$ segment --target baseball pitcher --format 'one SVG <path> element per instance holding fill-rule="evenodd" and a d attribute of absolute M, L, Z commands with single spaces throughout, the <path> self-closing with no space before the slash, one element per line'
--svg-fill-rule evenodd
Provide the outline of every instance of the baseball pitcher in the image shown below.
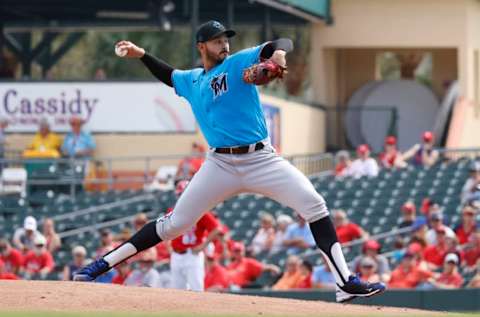
<path fill-rule="evenodd" d="M 121 41 L 116 44 L 116 50 L 124 57 L 140 59 L 156 78 L 174 89 L 178 95 L 188 100 L 198 124 L 210 147 L 206 160 L 176 204 L 173 212 L 147 224 L 129 240 L 78 272 L 74 279 L 78 281 L 90 281 L 137 253 L 149 248 L 163 240 L 171 240 L 182 234 L 200 219 L 204 212 L 230 197 L 243 192 L 260 193 L 297 211 L 308 222 L 316 243 L 334 275 L 337 287 L 336 293 L 337 301 L 342 302 L 358 297 L 369 297 L 385 290 L 385 284 L 362 282 L 349 271 L 325 202 L 305 175 L 276 153 L 270 143 L 265 120 L 256 85 L 262 85 L 283 76 L 286 71 L 286 53 L 294 49 L 290 39 L 277 39 L 230 55 L 229 38 L 234 36 L 235 32 L 226 28 L 218 21 L 209 21 L 199 27 L 196 33 L 197 47 L 204 67 L 187 70 L 180 70 L 149 54 L 142 48 L 128 41 Z"/>

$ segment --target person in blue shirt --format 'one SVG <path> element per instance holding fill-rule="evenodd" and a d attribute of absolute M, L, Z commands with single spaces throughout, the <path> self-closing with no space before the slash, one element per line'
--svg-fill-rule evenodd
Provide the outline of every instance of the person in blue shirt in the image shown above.
<path fill-rule="evenodd" d="M 90 133 L 86 132 L 82 130 L 82 126 L 84 123 L 83 119 L 76 117 L 72 117 L 70 120 L 72 131 L 67 134 L 64 139 L 61 149 L 64 156 L 80 158 L 81 157 L 91 157 L 96 146 L 93 138 Z"/>
<path fill-rule="evenodd" d="M 296 222 L 291 224 L 288 226 L 283 244 L 287 249 L 287 254 L 297 254 L 315 246 L 315 241 L 309 226 L 303 218 L 297 212 L 296 217 Z"/>
<path fill-rule="evenodd" d="M 175 69 L 167 63 L 149 54 L 142 48 L 129 41 L 121 41 L 116 44 L 115 50 L 119 56 L 140 59 L 156 78 L 174 89 L 177 95 L 186 99 L 189 103 L 200 128 L 210 147 L 205 161 L 192 179 L 175 206 L 173 212 L 147 224 L 130 239 L 98 260 L 79 271 L 74 278 L 80 281 L 91 281 L 128 258 L 165 240 L 174 239 L 193 226 L 204 213 L 230 197 L 243 192 L 251 192 L 264 195 L 297 211 L 308 224 L 316 244 L 327 261 L 335 277 L 337 301 L 342 302 L 358 297 L 369 297 L 385 290 L 385 284 L 363 282 L 349 270 L 342 252 L 326 203 L 306 176 L 286 160 L 277 154 L 270 142 L 265 119 L 257 87 L 244 79 L 245 70 L 266 59 L 282 67 L 286 67 L 286 53 L 293 50 L 293 42 L 288 39 L 277 39 L 230 55 L 229 38 L 235 35 L 235 31 L 226 29 L 219 21 L 208 21 L 200 26 L 196 33 L 197 46 L 203 66 L 188 70 Z"/>

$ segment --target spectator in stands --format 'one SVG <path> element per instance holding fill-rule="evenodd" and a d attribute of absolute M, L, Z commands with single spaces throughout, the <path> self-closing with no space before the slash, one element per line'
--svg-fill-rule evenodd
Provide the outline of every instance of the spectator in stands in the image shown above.
<path fill-rule="evenodd" d="M 186 179 L 188 180 L 192 178 L 195 173 L 199 170 L 205 159 L 205 147 L 202 145 L 195 142 L 192 145 L 191 152 L 190 156 L 186 157 L 179 162 L 177 170 L 176 178 L 177 180 Z"/>
<path fill-rule="evenodd" d="M 429 214 L 430 225 L 431 229 L 429 229 L 426 235 L 426 238 L 427 244 L 431 245 L 436 244 L 437 240 L 437 234 L 440 229 L 443 229 L 446 236 L 447 237 L 455 237 L 455 233 L 452 229 L 447 226 L 443 224 L 444 218 L 443 213 L 441 212 L 433 212 Z"/>
<path fill-rule="evenodd" d="M 359 226 L 348 219 L 345 211 L 341 210 L 333 210 L 333 220 L 339 242 L 344 243 L 358 239 L 367 239 L 369 235 Z"/>
<path fill-rule="evenodd" d="M 480 161 L 474 161 L 470 163 L 469 169 L 470 175 L 469 177 L 462 188 L 461 195 L 461 201 L 463 204 L 467 203 L 467 202 L 470 197 L 469 197 L 474 190 L 475 186 L 480 183 Z"/>
<path fill-rule="evenodd" d="M 467 286 L 467 288 L 480 288 L 480 261 L 479 259 L 476 263 L 475 274 L 470 281 Z"/>
<path fill-rule="evenodd" d="M 273 240 L 271 249 L 270 250 L 270 254 L 274 254 L 280 252 L 283 248 L 283 243 L 285 239 L 287 230 L 289 225 L 293 222 L 292 218 L 287 215 L 283 214 L 278 216 L 276 222 L 277 226 L 276 227 L 274 240 Z"/>
<path fill-rule="evenodd" d="M 241 288 L 246 286 L 255 280 L 264 272 L 269 272 L 275 275 L 280 274 L 280 269 L 276 265 L 263 263 L 253 258 L 245 257 L 245 248 L 243 244 L 239 242 L 233 244 L 232 250 L 232 254 L 231 263 L 227 266 L 227 270 L 231 280 L 231 284 Z"/>
<path fill-rule="evenodd" d="M 253 255 L 257 255 L 263 252 L 268 252 L 271 250 L 275 236 L 275 220 L 272 215 L 267 213 L 263 213 L 260 217 L 261 219 L 261 223 L 260 227 L 254 237 L 249 248 L 252 254 Z"/>
<path fill-rule="evenodd" d="M 84 184 L 84 190 L 90 192 L 104 192 L 108 190 L 108 179 L 109 177 L 108 172 L 104 165 L 102 161 L 98 160 L 94 160 L 93 163 L 89 165 L 88 172 L 85 177 Z"/>
<path fill-rule="evenodd" d="M 289 225 L 286 232 L 284 241 L 283 242 L 283 246 L 287 248 L 287 254 L 297 254 L 316 245 L 308 223 L 300 216 L 297 212 L 295 215 L 296 222 Z"/>
<path fill-rule="evenodd" d="M 228 227 L 224 224 L 220 222 L 220 233 L 212 242 L 214 246 L 214 257 L 221 263 L 228 263 L 231 257 L 232 251 L 236 241 L 232 240 L 230 232 Z"/>
<path fill-rule="evenodd" d="M 402 217 L 400 219 L 399 224 L 399 228 L 403 228 L 412 226 L 414 223 L 416 219 L 416 208 L 415 204 L 411 201 L 407 201 L 402 205 L 401 209 L 402 213 Z"/>
<path fill-rule="evenodd" d="M 352 266 L 352 271 L 359 273 L 361 272 L 361 264 L 363 259 L 367 258 L 371 259 L 375 261 L 375 265 L 376 273 L 378 273 L 379 277 L 382 281 L 388 281 L 390 277 L 391 272 L 389 263 L 387 258 L 380 254 L 381 246 L 376 240 L 371 239 L 366 241 L 363 245 L 362 251 L 362 255 L 357 256 L 353 261 Z"/>
<path fill-rule="evenodd" d="M 230 286 L 230 279 L 228 271 L 226 268 L 219 264 L 218 260 L 216 259 L 214 255 L 207 255 L 205 262 L 205 268 L 204 287 L 206 291 L 222 291 L 228 289 Z"/>
<path fill-rule="evenodd" d="M 434 270 L 440 267 L 443 263 L 445 257 L 448 251 L 448 246 L 446 242 L 446 232 L 445 228 L 441 227 L 436 230 L 436 243 L 427 246 L 423 252 L 423 257 L 428 263 L 430 269 Z"/>
<path fill-rule="evenodd" d="M 138 269 L 133 270 L 129 276 L 125 281 L 125 285 L 130 286 L 135 286 L 152 287 L 154 288 L 161 287 L 161 278 L 159 272 L 154 268 L 154 264 L 157 256 L 154 248 L 150 248 L 142 253 L 142 256 L 140 260 Z"/>
<path fill-rule="evenodd" d="M 124 285 L 126 280 L 130 275 L 132 271 L 130 263 L 128 261 L 124 261 L 115 267 L 115 274 L 113 278 L 112 279 L 112 284 Z"/>
<path fill-rule="evenodd" d="M 73 280 L 73 276 L 75 272 L 82 268 L 90 262 L 87 258 L 87 253 L 86 249 L 82 246 L 78 245 L 79 246 L 75 246 L 72 250 L 72 258 L 73 258 L 71 262 L 64 266 L 63 271 L 63 275 L 62 279 L 66 281 L 69 281 Z"/>
<path fill-rule="evenodd" d="M 359 270 L 358 274 L 361 280 L 371 283 L 375 283 L 382 282 L 382 280 L 379 275 L 377 269 L 378 267 L 376 261 L 372 258 L 367 256 L 362 258 L 359 264 Z"/>
<path fill-rule="evenodd" d="M 96 146 L 93 138 L 90 133 L 82 130 L 82 126 L 85 122 L 84 120 L 78 117 L 72 117 L 70 120 L 71 132 L 67 133 L 64 139 L 61 149 L 64 156 L 81 158 L 84 157 L 89 157 L 93 156 L 93 153 Z"/>
<path fill-rule="evenodd" d="M 427 131 L 423 133 L 423 140 L 422 144 L 416 144 L 411 148 L 404 153 L 403 154 L 403 160 L 407 162 L 412 159 L 412 163 L 416 166 L 420 166 L 427 167 L 433 166 L 437 161 L 439 157 L 438 151 L 433 148 L 434 142 L 434 135 L 431 131 Z"/>
<path fill-rule="evenodd" d="M 148 218 L 146 214 L 142 212 L 135 215 L 133 222 L 134 232 L 136 232 L 140 230 L 148 221 Z"/>
<path fill-rule="evenodd" d="M 43 234 L 47 241 L 47 250 L 53 254 L 61 247 L 61 241 L 59 235 L 56 233 L 54 225 L 54 221 L 50 218 L 46 218 L 43 222 Z"/>
<path fill-rule="evenodd" d="M 462 247 L 464 253 L 464 257 L 465 263 L 464 265 L 466 270 L 471 271 L 472 271 L 480 258 L 480 232 L 477 231 L 476 233 L 472 235 L 470 241 L 464 245 Z"/>
<path fill-rule="evenodd" d="M 25 151 L 23 152 L 23 156 L 27 158 L 60 158 L 60 153 L 61 139 L 59 135 L 51 131 L 49 121 L 45 118 L 39 121 L 39 129 L 32 141 Z"/>
<path fill-rule="evenodd" d="M 352 162 L 352 163 L 346 172 L 346 176 L 351 176 L 355 178 L 360 178 L 364 176 L 369 177 L 376 177 L 379 172 L 379 168 L 376 160 L 370 157 L 370 150 L 368 145 L 364 144 L 357 147 L 357 159 Z"/>
<path fill-rule="evenodd" d="M 101 244 L 101 245 L 96 251 L 95 258 L 98 258 L 114 249 L 116 247 L 116 243 L 114 243 L 113 238 L 113 236 L 110 230 L 105 228 L 105 229 L 100 230 Z"/>
<path fill-rule="evenodd" d="M 334 276 L 330 269 L 329 265 L 327 265 L 324 258 L 322 257 L 324 264 L 319 266 L 314 267 L 312 275 L 312 283 L 314 288 L 329 289 L 334 289 L 336 288 L 336 284 Z"/>
<path fill-rule="evenodd" d="M 296 288 L 297 284 L 298 286 L 303 279 L 300 269 L 301 259 L 294 255 L 290 255 L 287 259 L 285 263 L 285 269 L 281 277 L 272 287 L 273 290 L 286 290 Z"/>
<path fill-rule="evenodd" d="M 426 237 L 428 230 L 427 222 L 426 218 L 422 217 L 418 217 L 412 225 L 412 227 L 413 233 L 409 242 L 410 243 L 419 243 L 422 247 L 426 247 L 427 245 L 427 241 Z"/>
<path fill-rule="evenodd" d="M 474 207 L 475 208 L 480 209 L 480 183 L 477 183 L 473 188 L 471 193 L 467 196 L 466 200 L 466 204 L 468 204 Z"/>
<path fill-rule="evenodd" d="M 0 280 L 17 280 L 20 278 L 15 274 L 6 270 L 6 267 L 4 262 L 0 259 Z"/>
<path fill-rule="evenodd" d="M 2 260 L 5 266 L 5 271 L 15 274 L 19 274 L 23 266 L 24 257 L 20 251 L 12 247 L 7 239 L 0 239 L 0 260 Z"/>
<path fill-rule="evenodd" d="M 24 265 L 24 277 L 27 279 L 45 279 L 50 272 L 54 269 L 55 263 L 52 254 L 47 250 L 46 245 L 47 243 L 46 238 L 41 235 L 35 237 L 34 244 L 34 249 L 29 251 L 25 256 Z"/>
<path fill-rule="evenodd" d="M 403 159 L 402 154 L 398 151 L 397 146 L 397 140 L 395 136 L 386 136 L 384 144 L 384 152 L 380 153 L 379 158 L 382 167 L 389 169 L 394 168 L 403 168 L 407 165 Z"/>
<path fill-rule="evenodd" d="M 425 260 L 423 256 L 425 248 L 425 247 L 420 244 L 420 243 L 415 242 L 408 245 L 406 252 L 410 253 L 413 257 L 417 267 L 421 269 L 428 270 L 429 268 L 429 264 Z"/>
<path fill-rule="evenodd" d="M 335 176 L 338 177 L 342 177 L 346 176 L 347 172 L 349 169 L 352 163 L 351 158 L 350 160 L 350 155 L 347 151 L 343 150 L 337 153 L 335 157 L 336 162 L 335 171 Z"/>
<path fill-rule="evenodd" d="M 132 234 L 131 229 L 127 227 L 126 227 L 122 229 L 119 234 L 117 234 L 114 238 L 114 243 L 120 244 L 126 241 L 131 238 Z"/>
<path fill-rule="evenodd" d="M 390 281 L 389 282 L 389 288 L 415 288 L 426 281 L 434 275 L 431 271 L 423 269 L 418 266 L 416 262 L 413 254 L 406 252 L 401 262 L 397 268 L 392 272 Z"/>
<path fill-rule="evenodd" d="M 313 267 L 311 263 L 307 260 L 302 260 L 300 266 L 300 271 L 302 278 L 299 282 L 295 287 L 297 289 L 311 289 L 313 286 L 312 275 L 313 271 Z"/>
<path fill-rule="evenodd" d="M 30 250 L 34 250 L 34 244 L 35 238 L 40 237 L 38 236 L 44 237 L 37 229 L 37 223 L 36 219 L 32 216 L 27 216 L 24 220 L 23 228 L 19 228 L 14 232 L 13 241 L 14 246 L 18 249 L 25 254 Z"/>
<path fill-rule="evenodd" d="M 476 216 L 476 210 L 471 206 L 468 205 L 463 208 L 462 213 L 462 223 L 455 229 L 455 233 L 457 237 L 459 242 L 461 245 L 466 244 L 477 231 Z"/>
<path fill-rule="evenodd" d="M 454 253 L 448 253 L 445 258 L 443 268 L 443 272 L 437 276 L 433 277 L 428 280 L 431 285 L 436 288 L 443 289 L 456 289 L 460 288 L 463 284 L 463 279 L 461 275 L 458 271 L 459 259 L 458 255 Z"/>

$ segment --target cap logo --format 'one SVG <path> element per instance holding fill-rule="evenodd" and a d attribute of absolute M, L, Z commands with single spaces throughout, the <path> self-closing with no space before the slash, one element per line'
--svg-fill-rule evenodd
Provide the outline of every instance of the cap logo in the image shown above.
<path fill-rule="evenodd" d="M 222 24 L 217 21 L 215 21 L 211 24 L 216 28 L 220 28 L 218 29 L 222 28 Z"/>

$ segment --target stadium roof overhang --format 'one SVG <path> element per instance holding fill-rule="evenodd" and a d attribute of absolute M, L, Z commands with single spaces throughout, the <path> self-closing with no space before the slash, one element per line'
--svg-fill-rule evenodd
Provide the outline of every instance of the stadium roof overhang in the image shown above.
<path fill-rule="evenodd" d="M 280 23 L 285 24 L 298 24 L 310 22 L 330 21 L 330 0 L 185 0 L 137 0 L 131 1 L 111 0 L 3 0 L 0 3 L 0 22 L 7 32 L 27 31 L 33 29 L 41 29 L 55 31 L 63 31 L 68 28 L 79 30 L 91 29 L 95 27 L 112 28 L 134 28 L 166 26 L 189 25 L 195 17 L 200 21 L 215 19 L 220 20 L 226 23 L 245 24 L 255 24 L 262 23 L 265 18 L 265 12 L 271 10 L 269 18 L 272 24 Z"/>
<path fill-rule="evenodd" d="M 196 29 L 201 22 L 212 19 L 224 22 L 227 26 L 248 25 L 259 25 L 263 27 L 263 39 L 269 39 L 272 25 L 299 25 L 324 21 L 328 24 L 331 20 L 330 9 L 330 0 L 129 0 L 1 0 L 0 5 L 0 49 L 6 45 L 22 62 L 23 75 L 29 78 L 32 61 L 40 64 L 45 72 L 59 60 L 81 38 L 85 31 L 95 29 L 114 31 L 157 30 L 168 30 L 181 26 Z M 62 32 L 70 32 L 59 48 L 45 57 L 45 51 L 50 52 L 51 42 Z M 35 47 L 31 47 L 31 35 L 32 31 L 43 31 L 43 38 Z M 0 66 L 3 59 L 0 53 Z M 192 40 L 192 52 L 194 49 Z"/>

